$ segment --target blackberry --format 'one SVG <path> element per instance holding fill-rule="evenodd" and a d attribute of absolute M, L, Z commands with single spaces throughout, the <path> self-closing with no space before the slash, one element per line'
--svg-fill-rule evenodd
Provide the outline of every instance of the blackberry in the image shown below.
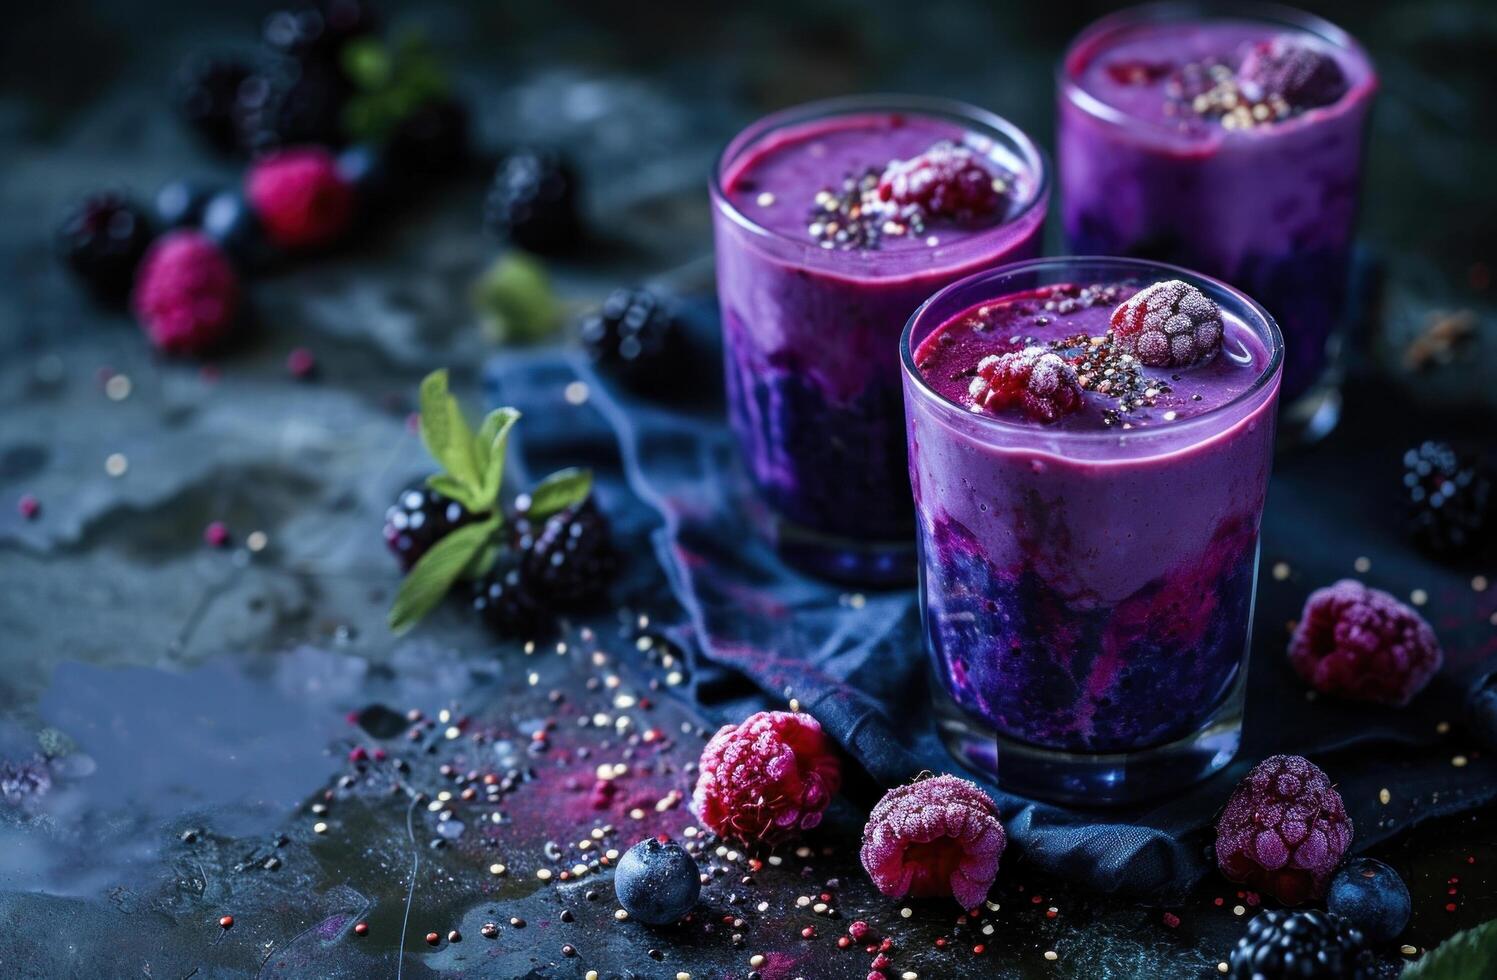
<path fill-rule="evenodd" d="M 210 146 L 224 153 L 232 153 L 238 145 L 235 117 L 235 108 L 240 86 L 254 73 L 250 65 L 237 59 L 194 56 L 183 62 L 173 80 L 172 90 L 175 107 L 185 123 Z"/>
<path fill-rule="evenodd" d="M 1374 967 L 1362 933 L 1339 916 L 1318 910 L 1296 911 L 1284 909 L 1263 911 L 1249 922 L 1246 934 L 1240 938 L 1230 957 L 1230 976 L 1236 980 L 1275 980 L 1279 978 L 1324 978 L 1338 980 L 1356 980 L 1374 975 Z"/>
<path fill-rule="evenodd" d="M 1487 542 L 1494 509 L 1493 480 L 1482 460 L 1458 452 L 1446 443 L 1427 441 L 1404 453 L 1404 482 L 1410 534 L 1420 547 L 1439 557 L 1455 557 L 1470 554 Z"/>
<path fill-rule="evenodd" d="M 555 608 L 580 607 L 601 596 L 616 567 L 608 520 L 590 496 L 580 504 L 552 515 L 537 527 L 522 514 L 517 517 L 514 530 L 516 548 L 523 555 L 524 573 L 533 594 Z"/>
<path fill-rule="evenodd" d="M 435 543 L 447 534 L 475 520 L 475 516 L 457 502 L 427 487 L 418 485 L 402 491 L 393 505 L 387 510 L 383 532 L 387 547 L 395 556 L 404 570 L 409 571 Z"/>
<path fill-rule="evenodd" d="M 335 59 L 343 44 L 352 38 L 372 33 L 378 28 L 378 18 L 371 6 L 361 0 L 325 0 L 321 3 L 272 12 L 264 22 L 262 37 L 271 48 L 299 59 L 320 58 Z"/>
<path fill-rule="evenodd" d="M 488 627 L 503 636 L 523 636 L 533 633 L 545 618 L 545 609 L 531 592 L 519 554 L 512 549 L 505 549 L 493 569 L 473 585 L 470 605 Z"/>
<path fill-rule="evenodd" d="M 579 337 L 591 361 L 615 374 L 627 383 L 637 386 L 650 382 L 666 382 L 683 359 L 684 335 L 680 324 L 660 298 L 644 289 L 616 289 L 607 298 L 601 307 L 583 318 L 579 330 Z"/>
<path fill-rule="evenodd" d="M 149 220 L 140 207 L 119 193 L 103 192 L 86 197 L 67 211 L 57 229 L 57 245 L 60 256 L 80 279 L 87 284 L 97 297 L 112 302 L 122 301 L 129 293 L 137 266 L 151 240 Z"/>
<path fill-rule="evenodd" d="M 581 227 L 577 212 L 578 180 L 570 164 L 552 150 L 522 149 L 507 155 L 498 166 L 485 202 L 484 227 L 496 238 L 539 253 L 562 253 L 575 246 L 581 238 Z"/>
<path fill-rule="evenodd" d="M 238 87 L 234 105 L 234 123 L 240 148 L 253 156 L 280 147 L 302 144 L 337 146 L 342 142 L 342 112 L 349 93 L 348 85 L 337 68 L 323 63 L 284 60 L 249 76 Z"/>

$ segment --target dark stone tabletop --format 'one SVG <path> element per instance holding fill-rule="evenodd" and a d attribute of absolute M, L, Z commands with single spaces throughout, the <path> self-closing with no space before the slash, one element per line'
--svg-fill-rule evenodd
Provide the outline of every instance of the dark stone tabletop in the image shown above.
<path fill-rule="evenodd" d="M 392 637 L 383 619 L 399 577 L 379 538 L 380 517 L 396 490 L 429 467 L 407 422 L 420 376 L 441 365 L 476 412 L 481 364 L 500 351 L 484 340 L 465 296 L 496 248 L 479 232 L 480 176 L 438 187 L 349 248 L 254 281 L 255 334 L 209 366 L 156 358 L 128 318 L 92 307 L 54 261 L 49 233 L 64 202 L 103 185 L 149 191 L 173 176 L 233 177 L 235 165 L 204 153 L 167 110 L 164 80 L 185 53 L 248 42 L 263 5 L 60 1 L 12 9 L 0 40 L 0 737 L 0 975 L 26 977 L 678 976 L 865 977 L 873 954 L 834 943 L 860 917 L 896 945 L 894 976 L 1212 976 L 1242 930 L 1248 898 L 1214 878 L 1182 907 L 1084 893 L 1009 859 L 989 907 L 968 919 L 941 905 L 880 900 L 857 864 L 856 847 L 871 790 L 855 783 L 821 832 L 762 866 L 715 844 L 702 853 L 712 879 L 691 921 L 664 931 L 617 919 L 607 855 L 651 833 L 681 834 L 693 823 L 681 799 L 706 723 L 681 692 L 682 661 L 658 629 L 681 618 L 646 582 L 657 573 L 640 528 L 619 529 L 636 548 L 620 609 L 569 624 L 559 641 L 531 649 L 492 640 L 467 617 L 445 610 L 405 639 Z M 452 64 L 483 149 L 535 141 L 564 145 L 585 172 L 593 245 L 549 271 L 569 304 L 581 309 L 617 284 L 650 280 L 687 292 L 711 288 L 705 175 L 717 146 L 758 113 L 812 96 L 862 90 L 912 90 L 986 103 L 1050 143 L 1053 63 L 1066 39 L 1106 5 L 997 3 L 455 4 L 394 5 L 393 20 L 420 25 Z M 1426 435 L 1491 441 L 1497 349 L 1492 310 L 1497 11 L 1482 2 L 1324 5 L 1369 47 L 1383 77 L 1365 198 L 1369 317 L 1355 341 L 1345 423 L 1322 447 L 1280 457 L 1267 518 L 1258 630 L 1281 630 L 1307 592 L 1368 562 L 1368 580 L 1406 596 L 1423 589 L 1435 627 L 1497 616 L 1479 567 L 1445 568 L 1413 553 L 1391 519 L 1401 449 Z M 1418 950 L 1497 914 L 1497 813 L 1488 810 L 1425 822 L 1375 852 L 1403 872 L 1415 897 L 1406 941 Z M 1471 335 L 1419 372 L 1404 364 L 1409 340 L 1451 316 L 1472 324 Z M 315 352 L 317 377 L 297 381 L 284 362 L 299 345 Z M 206 548 L 203 528 L 225 522 L 233 546 Z M 14 504 L 25 493 L 42 502 L 38 519 L 23 520 Z M 603 809 L 590 802 L 600 776 L 616 786 Z M 495 774 L 462 799 L 467 771 Z M 388 757 L 350 762 L 360 746 Z"/>

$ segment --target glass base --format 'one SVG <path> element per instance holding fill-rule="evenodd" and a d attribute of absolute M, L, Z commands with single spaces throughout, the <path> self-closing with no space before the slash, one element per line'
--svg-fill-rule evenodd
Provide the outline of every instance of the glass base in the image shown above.
<path fill-rule="evenodd" d="M 1051 750 L 1006 738 L 956 705 L 934 680 L 932 687 L 938 726 L 948 750 L 965 765 L 994 777 L 1004 790 L 1028 797 L 1061 803 L 1085 805 L 1131 803 L 1177 792 L 1223 769 L 1239 751 L 1246 675 L 1243 670 L 1234 689 L 1200 729 L 1176 741 L 1126 753 L 1090 754 Z"/>
<path fill-rule="evenodd" d="M 777 515 L 769 514 L 766 532 L 778 554 L 787 564 L 821 578 L 850 585 L 877 587 L 891 587 L 913 584 L 916 576 L 917 560 L 912 528 L 910 537 L 899 541 L 860 541 L 831 536 L 806 528 Z"/>
<path fill-rule="evenodd" d="M 1338 378 L 1329 378 L 1318 383 L 1294 401 L 1283 406 L 1278 419 L 1278 445 L 1280 449 L 1317 443 L 1335 429 L 1341 415 L 1342 399 Z"/>

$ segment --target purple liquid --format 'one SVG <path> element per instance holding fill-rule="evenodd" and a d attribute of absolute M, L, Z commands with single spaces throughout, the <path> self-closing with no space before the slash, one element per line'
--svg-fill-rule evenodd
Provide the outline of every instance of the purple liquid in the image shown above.
<path fill-rule="evenodd" d="M 1261 383 L 1273 360 L 1263 336 L 1228 309 L 1223 351 L 1213 361 L 1187 369 L 1143 369 L 1161 390 L 1152 404 L 1107 421 L 1117 399 L 1087 390 L 1080 410 L 1051 424 L 1029 420 L 1018 407 L 978 416 L 971 411 L 967 388 L 980 357 L 1075 336 L 1105 334 L 1113 308 L 1139 287 L 1134 282 L 1104 302 L 1065 313 L 1054 307 L 1070 293 L 1023 292 L 945 311 L 914 337 L 914 363 L 930 390 L 907 381 L 910 471 L 919 518 L 927 638 L 941 682 L 956 703 L 1010 739 L 1050 749 L 1096 753 L 1125 752 L 1166 743 L 1198 730 L 1235 688 L 1242 668 L 1253 600 L 1259 525 L 1272 457 L 1276 382 Z"/>
<path fill-rule="evenodd" d="M 725 152 L 716 190 L 715 226 L 718 292 L 722 309 L 730 418 L 749 472 L 772 509 L 792 523 L 819 535 L 861 542 L 908 542 L 913 516 L 906 475 L 898 338 L 906 320 L 931 292 L 977 269 L 1037 253 L 1044 216 L 1043 178 L 1037 155 L 1022 156 L 996 136 L 955 118 L 911 112 L 857 110 L 781 121 L 774 117 L 748 130 Z M 968 145 L 1008 188 L 1004 205 L 984 220 L 967 224 L 933 220 L 920 235 L 884 236 L 876 248 L 825 248 L 809 231 L 818 193 L 841 185 L 844 178 L 917 156 L 942 140 Z"/>
<path fill-rule="evenodd" d="M 1332 27 L 1307 19 L 1318 31 L 1252 19 L 1163 20 L 1143 7 L 1096 24 L 1074 43 L 1065 60 L 1058 133 L 1065 233 L 1073 253 L 1129 255 L 1180 264 L 1226 280 L 1261 301 L 1277 319 L 1286 338 L 1284 398 L 1292 402 L 1325 374 L 1332 337 L 1343 319 L 1361 168 L 1363 133 L 1377 83 L 1372 66 L 1360 49 Z M 1347 86 L 1337 101 L 1246 128 L 1228 129 L 1217 115 L 1199 113 L 1169 96 L 1170 81 L 1185 65 L 1215 62 L 1234 72 L 1251 45 L 1285 34 L 1297 36 L 1336 60 Z"/>

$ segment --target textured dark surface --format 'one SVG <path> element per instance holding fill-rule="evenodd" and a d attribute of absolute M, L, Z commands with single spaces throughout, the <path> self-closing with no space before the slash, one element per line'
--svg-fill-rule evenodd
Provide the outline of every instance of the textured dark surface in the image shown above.
<path fill-rule="evenodd" d="M 987 920 L 953 933 L 950 908 L 918 904 L 910 919 L 872 894 L 854 854 L 869 791 L 855 781 L 806 856 L 752 873 L 739 862 L 707 888 L 695 922 L 667 932 L 616 921 L 607 874 L 542 884 L 535 870 L 570 868 L 594 825 L 614 824 L 608 847 L 686 825 L 684 809 L 654 805 L 687 786 L 701 722 L 670 692 L 670 667 L 639 649 L 636 615 L 673 623 L 676 609 L 639 607 L 657 580 L 642 526 L 618 529 L 632 555 L 616 597 L 629 614 L 597 616 L 591 642 L 571 628 L 564 655 L 495 644 L 456 607 L 403 641 L 382 627 L 398 575 L 378 535 L 384 507 L 427 463 L 405 420 L 421 373 L 446 364 L 477 407 L 477 365 L 489 354 L 465 301 L 468 283 L 494 251 L 480 233 L 480 178 L 443 188 L 346 251 L 252 284 L 259 329 L 213 368 L 154 359 L 131 322 L 93 307 L 52 259 L 49 232 L 65 201 L 103 185 L 127 185 L 144 197 L 171 177 L 231 177 L 170 116 L 164 86 L 172 66 L 191 50 L 243 44 L 265 10 L 260 6 L 67 2 L 18 10 L 0 39 L 0 345 L 0 929 L 5 976 L 393 976 L 416 856 L 404 976 L 745 975 L 762 952 L 764 977 L 864 977 L 871 957 L 831 941 L 856 916 L 896 935 L 895 968 L 930 977 L 1005 970 L 1022 975 L 1209 975 L 1242 930 L 1233 890 L 1212 881 L 1165 927 L 1161 911 L 1040 880 L 1010 854 Z M 996 108 L 1050 143 L 1053 58 L 1100 6 L 759 4 L 732 12 L 686 3 L 659 7 L 436 3 L 393 18 L 420 23 L 453 59 L 483 148 L 536 140 L 564 143 L 580 159 L 597 239 L 580 258 L 551 267 L 563 294 L 580 305 L 600 300 L 613 285 L 651 278 L 688 290 L 709 281 L 705 174 L 719 142 L 763 110 L 815 95 L 893 88 L 958 96 Z M 1383 72 L 1366 203 L 1366 242 L 1387 276 L 1376 324 L 1362 334 L 1345 425 L 1319 450 L 1282 457 L 1270 499 L 1258 617 L 1260 643 L 1271 644 L 1307 592 L 1370 559 L 1369 581 L 1404 595 L 1423 588 L 1435 629 L 1461 637 L 1460 664 L 1492 658 L 1495 593 L 1470 586 L 1491 563 L 1445 569 L 1413 553 L 1395 523 L 1399 453 L 1425 435 L 1489 439 L 1495 338 L 1488 284 L 1497 196 L 1479 178 L 1497 140 L 1491 112 L 1497 12 L 1481 4 L 1339 6 Z M 1407 876 L 1415 903 L 1407 942 L 1423 947 L 1497 912 L 1497 814 L 1430 822 L 1376 852 Z M 406 783 L 429 793 L 444 788 L 439 766 L 537 774 L 502 795 L 503 822 L 479 824 L 495 807 L 454 804 L 455 821 L 389 792 L 390 760 L 350 769 L 348 750 L 378 741 L 343 718 L 371 703 L 471 715 L 469 726 L 428 755 L 398 731 L 379 745 L 412 761 Z M 1401 366 L 1404 343 L 1440 313 L 1470 309 L 1477 333 L 1450 366 L 1408 375 Z M 599 811 L 591 803 L 598 765 L 626 761 L 631 768 Z M 294 381 L 284 359 L 298 345 L 317 353 L 318 379 Z M 232 548 L 205 548 L 201 531 L 213 519 L 228 523 Z M 546 717 L 560 722 L 544 753 L 522 747 Z M 128 397 L 114 401 L 102 385 L 104 370 L 130 378 Z M 14 503 L 25 492 L 40 498 L 41 517 L 23 522 Z M 429 948 L 422 936 L 457 928 L 462 942 Z M 825 890 L 841 921 L 812 913 Z M 123 477 L 106 475 L 111 453 L 128 459 Z M 1454 729 L 1450 755 L 1472 751 Z"/>

